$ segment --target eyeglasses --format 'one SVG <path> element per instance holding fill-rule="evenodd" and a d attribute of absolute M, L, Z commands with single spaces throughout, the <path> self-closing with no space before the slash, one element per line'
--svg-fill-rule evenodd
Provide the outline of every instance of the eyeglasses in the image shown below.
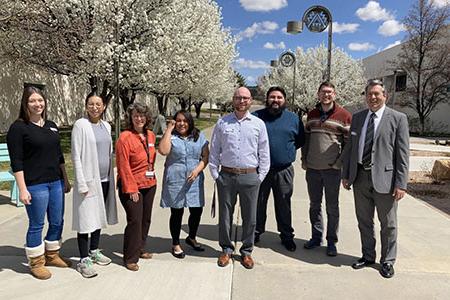
<path fill-rule="evenodd" d="M 88 106 L 86 107 L 90 109 L 97 108 L 102 108 L 103 106 L 103 104 L 91 104 L 93 103 L 85 105 Z"/>
<path fill-rule="evenodd" d="M 241 96 L 234 96 L 233 99 L 237 101 L 246 101 L 244 102 L 251 100 L 251 97 Z"/>

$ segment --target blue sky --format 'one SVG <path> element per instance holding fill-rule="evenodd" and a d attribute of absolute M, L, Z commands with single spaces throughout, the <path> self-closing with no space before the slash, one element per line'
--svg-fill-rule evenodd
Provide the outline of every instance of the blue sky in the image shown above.
<path fill-rule="evenodd" d="M 232 34 L 238 38 L 237 48 L 239 55 L 235 63 L 235 67 L 246 79 L 248 84 L 253 85 L 257 77 L 262 75 L 268 67 L 270 60 L 275 59 L 284 51 L 298 47 L 308 48 L 316 46 L 327 41 L 327 30 L 321 33 L 312 33 L 305 27 L 302 33 L 295 35 L 285 33 L 286 22 L 292 20 L 300 20 L 306 10 L 313 5 L 323 5 L 329 9 L 333 18 L 333 45 L 341 48 L 355 59 L 367 57 L 403 40 L 406 35 L 401 22 L 412 5 L 417 0 L 380 0 L 376 1 L 360 0 L 327 0 L 321 1 L 299 0 L 216 0 L 222 9 L 223 25 L 231 30 Z M 438 4 L 449 0 L 434 0 Z"/>

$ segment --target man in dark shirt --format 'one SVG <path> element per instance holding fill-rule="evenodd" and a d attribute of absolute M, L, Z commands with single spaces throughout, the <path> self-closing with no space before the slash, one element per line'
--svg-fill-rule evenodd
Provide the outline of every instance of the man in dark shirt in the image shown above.
<path fill-rule="evenodd" d="M 303 124 L 299 119 L 297 115 L 286 110 L 286 93 L 281 87 L 273 86 L 267 91 L 266 98 L 266 108 L 256 111 L 254 114 L 265 122 L 269 138 L 270 154 L 270 170 L 260 187 L 258 199 L 257 214 L 257 222 L 255 236 L 255 243 L 259 241 L 259 237 L 265 230 L 267 203 L 271 189 L 273 191 L 277 228 L 280 233 L 281 241 L 288 251 L 296 251 L 296 245 L 293 240 L 294 234 L 294 230 L 292 226 L 291 209 L 291 197 L 293 193 L 293 187 L 294 169 L 292 165 L 296 157 L 296 150 L 304 145 L 304 129 Z"/>

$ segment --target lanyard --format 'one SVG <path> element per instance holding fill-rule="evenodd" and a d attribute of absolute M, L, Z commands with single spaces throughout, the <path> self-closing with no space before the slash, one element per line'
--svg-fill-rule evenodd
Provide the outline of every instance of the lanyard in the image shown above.
<path fill-rule="evenodd" d="M 151 144 L 151 146 L 148 142 L 148 136 L 146 131 L 145 136 L 145 143 L 143 140 L 139 135 L 139 138 L 144 147 L 145 153 L 146 151 L 148 165 L 149 169 L 149 171 L 152 171 L 153 169 L 153 161 L 152 161 L 150 152 L 149 147 L 154 147 L 154 144 Z"/>

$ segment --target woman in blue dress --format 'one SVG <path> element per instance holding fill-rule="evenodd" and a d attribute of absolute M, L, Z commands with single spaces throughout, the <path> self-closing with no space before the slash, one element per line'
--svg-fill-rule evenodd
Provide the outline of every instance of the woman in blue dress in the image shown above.
<path fill-rule="evenodd" d="M 171 207 L 171 213 L 169 224 L 172 240 L 172 248 L 171 252 L 174 257 L 181 259 L 185 257 L 185 253 L 181 247 L 179 239 L 184 208 L 188 206 L 190 213 L 188 222 L 189 234 L 184 241 L 196 251 L 204 251 L 204 249 L 196 240 L 196 236 L 199 225 L 204 204 L 204 177 L 203 170 L 208 163 L 209 150 L 208 147 L 208 142 L 205 137 L 194 125 L 194 120 L 190 113 L 182 110 L 175 113 L 173 120 L 170 121 L 166 130 L 159 144 L 158 150 L 160 154 L 167 156 L 165 163 L 161 200 L 160 207 Z"/>

